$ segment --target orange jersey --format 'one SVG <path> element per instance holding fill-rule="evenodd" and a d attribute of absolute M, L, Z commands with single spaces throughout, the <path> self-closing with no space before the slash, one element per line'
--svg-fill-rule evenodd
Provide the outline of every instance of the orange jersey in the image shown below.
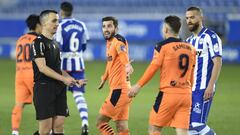
<path fill-rule="evenodd" d="M 109 81 L 110 88 L 111 90 L 116 89 L 123 89 L 128 88 L 130 87 L 130 83 L 127 76 L 126 69 L 126 64 L 130 63 L 129 62 L 128 49 L 128 44 L 126 40 L 121 35 L 117 34 L 112 39 L 107 41 L 106 53 L 107 59 L 107 64 L 105 73 L 102 77 L 103 81 L 104 80 L 108 79 Z"/>
<path fill-rule="evenodd" d="M 191 89 L 193 81 L 193 74 L 195 63 L 196 51 L 192 45 L 181 41 L 180 39 L 173 38 L 169 38 L 157 44 L 157 46 L 155 47 L 153 59 L 150 65 L 146 71 L 143 76 L 138 82 L 139 85 L 142 86 L 149 81 L 155 72 L 159 69 L 160 69 L 160 87 L 161 91 L 165 92 L 174 93 L 191 93 Z M 170 88 L 171 89 L 166 89 L 166 88 Z"/>
<path fill-rule="evenodd" d="M 16 76 L 17 78 L 26 77 L 33 77 L 33 73 L 32 64 L 30 56 L 30 46 L 33 41 L 37 36 L 37 34 L 35 33 L 27 33 L 19 38 L 16 44 Z"/>

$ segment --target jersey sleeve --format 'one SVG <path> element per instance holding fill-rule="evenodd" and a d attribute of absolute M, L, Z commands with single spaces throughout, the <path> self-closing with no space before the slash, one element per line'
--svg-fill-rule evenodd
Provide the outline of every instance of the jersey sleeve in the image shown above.
<path fill-rule="evenodd" d="M 164 52 L 162 48 L 158 49 L 159 48 L 155 48 L 153 58 L 151 64 L 157 65 L 157 66 L 161 67 L 163 62 L 164 54 Z"/>
<path fill-rule="evenodd" d="M 136 83 L 142 87 L 150 80 L 151 80 L 151 79 L 158 69 L 159 67 L 156 65 L 151 63 L 146 70 L 141 78 L 141 79 Z"/>
<path fill-rule="evenodd" d="M 214 57 L 219 56 L 221 57 L 222 55 L 222 44 L 221 39 L 216 35 L 218 34 L 213 33 L 211 34 L 210 34 L 208 39 L 207 42 L 211 58 L 213 59 Z"/>
<path fill-rule="evenodd" d="M 87 44 L 87 41 L 90 39 L 87 27 L 86 27 L 85 23 L 82 23 L 83 29 L 84 31 L 82 40 L 82 44 Z"/>
<path fill-rule="evenodd" d="M 116 45 L 116 50 L 120 58 L 121 62 L 125 65 L 129 63 L 128 50 L 127 45 L 122 42 L 118 41 Z"/>
<path fill-rule="evenodd" d="M 31 56 L 32 60 L 37 59 L 35 58 L 40 58 L 44 57 L 45 47 L 44 43 L 39 39 L 37 39 L 32 43 L 31 48 Z"/>
<path fill-rule="evenodd" d="M 162 47 L 161 45 L 157 45 L 154 50 L 154 53 L 153 58 L 149 66 L 142 77 L 141 78 L 138 82 L 138 84 L 142 87 L 150 80 L 159 68 L 160 67 L 162 66 L 164 56 L 164 52 Z"/>

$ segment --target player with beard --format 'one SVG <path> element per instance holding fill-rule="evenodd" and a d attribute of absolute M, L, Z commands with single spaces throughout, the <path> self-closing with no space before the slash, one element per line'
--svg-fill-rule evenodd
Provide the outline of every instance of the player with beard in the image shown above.
<path fill-rule="evenodd" d="M 217 134 L 207 125 L 207 120 L 214 93 L 215 93 L 215 84 L 219 76 L 222 64 L 222 44 L 221 40 L 216 33 L 208 29 L 203 26 L 203 15 L 201 9 L 197 7 L 189 7 L 186 12 L 186 20 L 189 30 L 193 35 L 188 38 L 187 42 L 191 43 L 196 49 L 197 53 L 196 61 L 196 65 L 194 73 L 194 82 L 192 90 L 192 107 L 190 123 L 190 130 L 189 135 L 213 135 Z"/>
<path fill-rule="evenodd" d="M 110 16 L 102 18 L 102 29 L 105 40 L 107 41 L 106 46 L 106 52 L 107 62 L 106 69 L 104 74 L 101 78 L 101 82 L 98 89 L 102 89 L 107 79 L 109 82 L 110 88 L 110 92 L 104 103 L 101 108 L 97 120 L 97 127 L 102 135 L 115 135 L 114 131 L 108 123 L 111 120 L 115 121 L 118 135 L 129 135 L 128 122 L 129 112 L 129 108 L 131 100 L 128 96 L 128 91 L 130 87 L 130 83 L 129 76 L 133 71 L 133 69 L 129 61 L 128 50 L 128 44 L 124 37 L 118 34 L 117 35 L 118 27 L 118 20 L 115 18 Z"/>

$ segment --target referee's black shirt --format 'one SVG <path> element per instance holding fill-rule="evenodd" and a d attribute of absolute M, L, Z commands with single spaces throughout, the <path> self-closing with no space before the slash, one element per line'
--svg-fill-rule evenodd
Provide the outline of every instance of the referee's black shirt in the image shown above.
<path fill-rule="evenodd" d="M 55 81 L 60 82 L 56 80 L 47 76 L 40 72 L 34 60 L 37 58 L 45 58 L 47 66 L 52 69 L 56 72 L 60 74 L 62 74 L 60 66 L 61 62 L 60 57 L 60 52 L 59 48 L 58 43 L 53 40 L 51 40 L 46 37 L 42 35 L 39 35 L 34 41 L 31 46 L 31 54 L 32 62 L 34 73 L 34 82 Z"/>

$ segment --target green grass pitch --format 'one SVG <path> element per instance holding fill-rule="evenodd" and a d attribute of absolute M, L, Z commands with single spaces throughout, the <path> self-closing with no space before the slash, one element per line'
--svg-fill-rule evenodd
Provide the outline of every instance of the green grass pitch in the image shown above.
<path fill-rule="evenodd" d="M 216 131 L 218 135 L 239 135 L 240 115 L 240 65 L 223 65 L 221 74 L 217 86 L 217 90 L 210 113 L 208 124 Z M 15 65 L 14 60 L 0 59 L 0 135 L 7 135 L 11 134 L 11 112 L 15 101 L 14 94 Z M 158 92 L 158 85 L 159 78 L 156 74 L 155 77 L 147 84 L 133 101 L 130 110 L 129 127 L 132 135 L 147 135 L 148 121 L 149 113 L 152 105 Z M 86 62 L 86 76 L 88 80 L 88 84 L 86 87 L 87 92 L 85 96 L 87 100 L 89 109 L 90 135 L 99 135 L 99 134 L 95 126 L 95 121 L 98 111 L 109 91 L 107 85 L 101 91 L 97 90 L 101 75 L 104 71 L 105 66 L 105 62 Z M 65 135 L 79 135 L 81 130 L 81 121 L 79 116 L 71 93 L 68 91 L 68 103 L 70 111 L 70 117 L 66 118 L 65 129 Z M 38 127 L 37 121 L 35 119 L 35 113 L 33 105 L 27 105 L 23 113 L 23 117 L 20 129 L 20 135 L 31 135 Z M 133 66 L 135 70 L 131 78 L 132 85 L 136 82 L 143 73 L 149 63 L 140 63 L 134 62 Z M 164 135 L 174 135 L 175 133 L 174 129 L 170 128 L 166 128 L 162 131 Z"/>

